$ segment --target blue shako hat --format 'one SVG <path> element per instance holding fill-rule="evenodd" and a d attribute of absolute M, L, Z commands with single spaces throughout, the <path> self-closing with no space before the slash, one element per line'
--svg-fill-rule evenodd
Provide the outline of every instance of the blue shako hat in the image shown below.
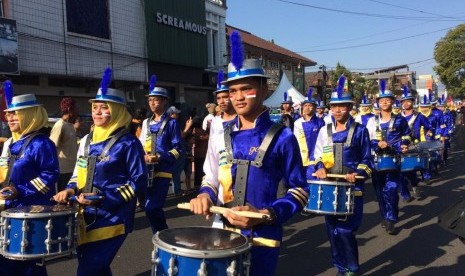
<path fill-rule="evenodd" d="M 344 75 L 341 75 L 338 81 L 336 91 L 332 92 L 330 100 L 330 104 L 341 103 L 354 103 L 352 96 L 349 92 L 350 91 L 344 91 L 344 86 L 346 79 Z"/>
<path fill-rule="evenodd" d="M 315 102 L 316 102 L 316 108 L 320 108 L 322 109 L 326 108 L 326 104 L 325 106 L 324 101 L 319 98 L 317 98 Z"/>
<path fill-rule="evenodd" d="M 292 97 L 287 95 L 289 94 L 286 92 L 284 92 L 283 97 L 283 102 L 280 103 L 283 104 L 291 104 L 291 105 L 293 104 Z"/>
<path fill-rule="evenodd" d="M 307 94 L 307 96 L 303 102 L 302 101 L 302 105 L 308 103 L 310 103 L 316 105 L 315 99 L 312 97 L 313 93 L 313 87 L 309 87 Z"/>
<path fill-rule="evenodd" d="M 441 98 L 438 99 L 438 103 L 437 106 L 441 107 L 445 106 L 445 100 L 444 93 L 441 97 Z"/>
<path fill-rule="evenodd" d="M 422 107 L 430 107 L 431 105 L 431 103 L 427 95 L 422 96 L 424 97 L 420 97 L 419 106 Z"/>
<path fill-rule="evenodd" d="M 3 85 L 4 95 L 6 102 L 6 107 L 8 108 L 3 111 L 8 112 L 38 106 L 42 106 L 38 102 L 34 94 L 27 94 L 15 96 L 13 96 L 14 92 L 13 90 L 13 86 L 12 81 L 9 80 L 5 81 Z"/>
<path fill-rule="evenodd" d="M 148 97 L 155 96 L 160 96 L 165 98 L 168 99 L 168 93 L 167 89 L 160 87 L 156 87 L 157 78 L 156 75 L 152 75 L 150 80 L 149 87 L 149 94 L 144 96 Z"/>
<path fill-rule="evenodd" d="M 402 108 L 401 102 L 400 101 L 396 99 L 393 105 L 393 108 L 397 108 L 398 109 Z"/>
<path fill-rule="evenodd" d="M 226 84 L 231 81 L 251 77 L 257 77 L 268 78 L 265 74 L 259 59 L 244 59 L 243 55 L 243 51 L 241 38 L 239 32 L 235 31 L 230 34 L 231 56 L 231 61 L 228 65 L 227 79 L 221 83 Z"/>
<path fill-rule="evenodd" d="M 403 87 L 403 91 L 400 101 L 407 100 L 413 100 L 411 101 L 415 100 L 415 98 L 411 93 L 407 85 L 404 85 Z"/>
<path fill-rule="evenodd" d="M 372 104 L 368 99 L 366 95 L 363 95 L 362 100 L 361 98 L 360 106 L 371 106 Z"/>
<path fill-rule="evenodd" d="M 380 108 L 378 103 L 377 102 L 373 104 L 373 109 L 375 110 L 379 110 Z"/>
<path fill-rule="evenodd" d="M 227 85 L 223 84 L 222 83 L 224 79 L 224 72 L 221 70 L 219 70 L 217 76 L 217 90 L 216 90 L 212 93 L 215 95 L 221 92 L 229 92 L 229 87 Z"/>
<path fill-rule="evenodd" d="M 96 95 L 95 99 L 88 100 L 90 101 L 88 102 L 101 101 L 112 102 L 124 105 L 126 105 L 126 96 L 124 92 L 120 90 L 114 89 L 108 87 L 110 84 L 112 80 L 112 69 L 108 67 L 104 70 L 100 86 Z"/>
<path fill-rule="evenodd" d="M 386 81 L 384 79 L 380 79 L 379 82 L 380 89 L 379 93 L 377 97 L 377 100 L 383 98 L 390 98 L 395 99 L 395 95 L 389 90 L 386 90 Z"/>

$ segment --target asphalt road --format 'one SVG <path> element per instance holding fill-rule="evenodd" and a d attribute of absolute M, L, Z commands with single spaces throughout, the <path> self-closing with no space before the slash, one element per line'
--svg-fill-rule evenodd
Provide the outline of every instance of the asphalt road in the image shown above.
<path fill-rule="evenodd" d="M 442 229 L 437 223 L 437 215 L 445 208 L 465 195 L 465 129 L 459 131 L 449 161 L 449 165 L 440 169 L 440 175 L 428 186 L 420 184 L 423 196 L 420 200 L 415 200 L 409 203 L 400 202 L 399 222 L 395 225 L 401 231 L 395 236 L 388 235 L 381 227 L 378 207 L 371 183 L 367 181 L 365 191 L 364 218 L 357 235 L 362 275 L 465 275 L 465 245 L 452 234 Z M 325 229 L 323 216 L 305 216 L 298 214 L 284 225 L 285 235 L 278 264 L 278 275 L 334 275 L 338 272 L 332 267 L 328 240 Z M 112 264 L 113 274 L 117 276 L 136 275 L 150 275 L 151 265 L 151 253 L 153 249 L 152 234 L 144 213 L 136 213 L 135 231 L 129 235 Z M 175 208 L 177 203 L 188 201 L 190 197 L 169 197 L 165 208 L 169 227 L 194 226 L 209 226 L 211 222 L 202 217 L 192 215 L 187 211 Z M 48 262 L 47 267 L 49 275 L 75 275 L 77 259 L 62 258 Z"/>

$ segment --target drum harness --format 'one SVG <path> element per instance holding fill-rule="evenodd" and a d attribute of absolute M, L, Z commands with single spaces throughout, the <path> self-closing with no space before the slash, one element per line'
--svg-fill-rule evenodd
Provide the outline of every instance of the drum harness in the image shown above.
<path fill-rule="evenodd" d="M 128 133 L 128 130 L 125 128 L 120 128 L 120 130 L 110 138 L 109 142 L 106 144 L 99 156 L 93 155 L 89 155 L 91 139 L 93 135 L 93 131 L 89 133 L 85 142 L 84 152 L 84 156 L 87 160 L 87 169 L 86 182 L 82 192 L 87 193 L 98 193 L 99 191 L 93 184 L 95 169 L 97 162 L 107 157 L 109 151 L 114 144 L 124 135 Z M 96 222 L 97 216 L 97 208 L 92 208 L 94 212 L 94 218 L 92 222 L 88 226 Z"/>
<path fill-rule="evenodd" d="M 327 128 L 328 142 L 329 145 L 333 144 L 334 154 L 334 166 L 328 170 L 329 172 L 335 174 L 343 174 L 352 173 L 353 170 L 343 165 L 343 152 L 344 148 L 349 148 L 351 145 L 356 126 L 360 123 L 353 121 L 349 128 L 346 140 L 344 143 L 334 143 L 332 136 L 333 132 L 332 131 L 333 124 L 331 123 L 327 124 Z M 348 219 L 348 215 L 344 215 L 342 216 L 338 216 L 338 220 L 345 221 Z"/>
<path fill-rule="evenodd" d="M 261 168 L 263 164 L 263 160 L 270 146 L 277 134 L 284 126 L 275 122 L 267 131 L 263 140 L 259 147 L 256 157 L 253 161 L 241 159 L 234 159 L 233 156 L 231 134 L 234 123 L 224 129 L 225 150 L 227 154 L 227 162 L 231 164 L 236 164 L 237 168 L 235 180 L 234 184 L 235 184 L 234 200 L 225 204 L 226 207 L 230 208 L 236 206 L 244 206 L 245 204 L 248 174 L 250 166 L 253 166 L 257 168 Z M 253 229 L 251 229 L 250 236 L 251 234 L 250 240 L 253 241 Z M 273 214 L 271 214 L 271 219 L 273 219 Z M 226 226 L 228 222 L 224 220 Z"/>
<path fill-rule="evenodd" d="M 7 174 L 5 178 L 4 186 L 7 187 L 11 185 L 11 176 L 14 164 L 21 157 L 24 150 L 29 144 L 32 140 L 32 139 L 41 134 L 40 132 L 35 132 L 31 134 L 30 134 L 25 141 L 21 147 L 20 152 L 16 155 L 12 155 L 9 148 L 8 149 L 8 155 L 10 158 L 8 165 L 8 169 Z"/>
<path fill-rule="evenodd" d="M 151 145 L 151 154 L 156 156 L 157 152 L 157 144 L 158 138 L 162 135 L 166 125 L 170 118 L 171 117 L 167 116 L 166 117 L 162 122 L 160 127 L 158 131 L 154 133 L 150 133 Z M 148 182 L 147 187 L 152 187 L 153 185 L 153 180 L 154 168 L 152 165 L 152 168 L 148 170 Z M 150 131 L 150 120 L 146 120 L 147 131 Z"/>

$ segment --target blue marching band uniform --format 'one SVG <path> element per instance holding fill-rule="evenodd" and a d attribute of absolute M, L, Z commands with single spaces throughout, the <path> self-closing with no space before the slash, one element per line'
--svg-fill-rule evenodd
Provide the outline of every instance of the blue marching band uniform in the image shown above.
<path fill-rule="evenodd" d="M 399 114 L 398 115 L 390 114 L 389 118 L 382 118 L 382 113 L 378 116 L 372 117 L 367 124 L 367 128 L 370 134 L 371 145 L 372 149 L 376 154 L 375 159 L 376 157 L 379 161 L 383 154 L 387 153 L 393 155 L 399 155 L 401 152 L 401 145 L 409 146 L 411 139 L 408 124 L 404 117 Z M 377 168 L 375 160 L 375 168 L 372 180 L 375 191 L 377 197 L 380 210 L 380 214 L 383 220 L 382 225 L 389 234 L 396 234 L 396 230 L 394 226 L 398 219 L 398 203 L 399 199 L 398 192 L 401 182 L 401 174 L 399 169 L 386 172 L 382 172 Z M 392 107 L 395 97 L 391 91 L 385 89 L 385 85 L 384 80 L 381 80 L 380 89 L 377 99 L 378 105 L 381 98 L 391 98 L 391 103 L 387 111 L 392 113 Z M 385 141 L 388 145 L 386 149 L 381 149 L 378 144 L 381 141 Z"/>
<path fill-rule="evenodd" d="M 408 110 L 404 110 L 401 114 L 406 120 L 408 124 L 411 134 L 410 134 L 413 145 L 416 145 L 422 141 L 425 141 L 425 134 L 430 133 L 431 129 L 430 123 L 423 114 L 419 113 L 413 109 L 413 104 L 415 99 L 410 92 L 407 86 L 403 86 L 403 93 L 400 100 L 403 105 L 406 101 L 410 101 L 409 105 Z M 409 180 L 411 186 L 413 191 L 413 198 L 419 198 L 420 196 L 418 189 L 418 185 L 419 181 L 417 177 L 417 170 L 412 171 L 402 172 L 401 179 L 401 186 L 400 193 L 404 200 L 409 201 L 412 199 L 412 195 L 410 193 L 406 179 Z"/>
<path fill-rule="evenodd" d="M 158 162 L 154 164 L 148 164 L 149 170 L 149 184 L 147 188 L 145 211 L 150 223 L 153 233 L 169 228 L 168 227 L 163 209 L 166 199 L 176 160 L 182 155 L 184 150 L 181 138 L 181 132 L 176 120 L 171 118 L 165 111 L 159 121 L 155 121 L 155 114 L 152 118 L 144 119 L 141 134 L 139 138 L 143 146 L 146 154 L 158 155 Z M 168 99 L 168 92 L 165 88 L 159 87 L 155 87 L 154 77 L 152 77 L 149 94 L 145 97 L 159 97 Z"/>
<path fill-rule="evenodd" d="M 349 114 L 353 101 L 351 95 L 343 90 L 345 78 L 341 76 L 337 91 L 333 92 L 331 96 L 330 105 L 347 104 L 347 116 L 344 130 L 340 131 L 336 131 L 336 122 L 334 116 L 331 116 L 331 121 L 320 129 L 316 143 L 314 153 L 314 167 L 313 172 L 323 168 L 328 172 L 335 174 L 343 174 L 354 173 L 365 178 L 370 178 L 372 170 L 372 164 L 369 135 L 367 129 L 358 123 Z M 363 200 L 364 180 L 357 180 L 354 184 L 355 196 L 353 214 L 348 216 L 326 215 L 325 217 L 327 233 L 330 241 L 331 247 L 332 262 L 338 271 L 338 275 L 351 275 L 359 271 L 358 250 L 357 242 L 355 236 L 355 232 L 359 227 L 362 221 L 363 211 Z"/>
<path fill-rule="evenodd" d="M 16 196 L 14 198 L 10 196 L 0 200 L 0 211 L 12 208 L 33 205 L 53 205 L 49 198 L 55 194 L 55 184 L 58 179 L 59 171 L 58 159 L 54 143 L 39 130 L 47 125 L 48 117 L 46 111 L 37 101 L 33 94 L 28 94 L 12 97 L 12 82 L 6 81 L 4 85 L 8 108 L 5 110 L 11 117 L 14 112 L 18 117 L 20 129 L 16 131 L 12 131 L 13 137 L 5 142 L 0 160 L 1 189 L 2 193 L 15 192 Z M 38 260 L 29 260 L 25 261 L 13 260 L 0 256 L 0 275 L 47 275 L 46 267 L 37 265 Z"/>

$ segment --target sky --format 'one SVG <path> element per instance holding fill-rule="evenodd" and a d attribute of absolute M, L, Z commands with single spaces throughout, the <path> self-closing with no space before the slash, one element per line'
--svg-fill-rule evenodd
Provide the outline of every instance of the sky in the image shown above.
<path fill-rule="evenodd" d="M 417 75 L 434 74 L 434 51 L 435 43 L 445 36 L 449 30 L 460 24 L 465 23 L 465 4 L 463 0 L 412 0 L 408 1 L 392 0 L 228 0 L 226 23 L 230 25 L 247 31 L 266 40 L 274 40 L 276 44 L 302 55 L 317 62 L 317 66 L 305 68 L 307 72 L 318 71 L 318 65 L 325 65 L 329 70 L 339 62 L 350 70 L 365 73 L 387 67 L 408 64 L 411 71 L 416 71 Z"/>

